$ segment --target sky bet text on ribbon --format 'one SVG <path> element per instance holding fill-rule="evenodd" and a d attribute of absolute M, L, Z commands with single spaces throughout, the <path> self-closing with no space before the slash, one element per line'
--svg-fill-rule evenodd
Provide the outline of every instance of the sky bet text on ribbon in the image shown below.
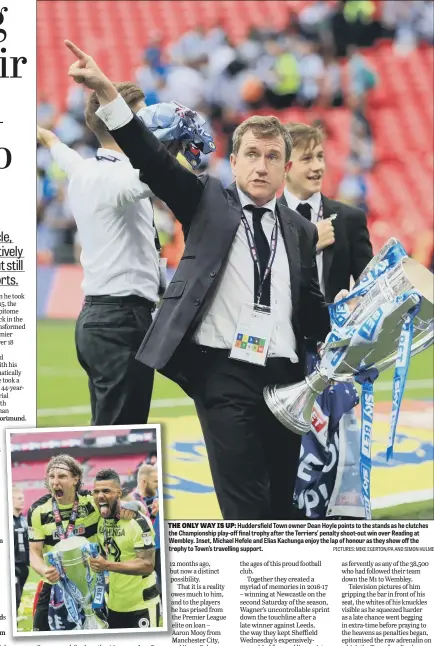
<path fill-rule="evenodd" d="M 5 15 L 8 10 L 8 7 L 0 7 L 0 79 L 7 78 L 23 78 L 19 73 L 21 66 L 27 63 L 26 57 L 6 56 L 7 52 L 7 48 L 4 46 L 7 39 L 7 33 L 3 26 L 6 19 Z M 9 149 L 0 146 L 0 170 L 8 168 L 10 166 L 12 159 L 12 155 Z"/>

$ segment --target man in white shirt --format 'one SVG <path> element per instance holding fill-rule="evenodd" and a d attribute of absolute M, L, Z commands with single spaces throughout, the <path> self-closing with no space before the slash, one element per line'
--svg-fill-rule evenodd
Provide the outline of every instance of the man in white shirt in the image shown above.
<path fill-rule="evenodd" d="M 152 321 L 152 312 L 158 299 L 159 283 L 159 261 L 149 186 L 140 181 L 138 174 L 95 113 L 99 106 L 96 94 L 92 93 L 88 99 L 85 112 L 86 122 L 101 143 L 95 158 L 85 159 L 60 141 L 52 132 L 38 128 L 38 141 L 49 148 L 53 157 L 69 179 L 69 203 L 76 222 L 82 249 L 80 258 L 83 269 L 82 287 L 85 297 L 84 305 L 77 321 L 75 337 L 78 360 L 88 375 L 92 414 L 92 424 L 99 425 L 147 423 L 155 371 L 135 360 L 135 355 Z M 145 106 L 143 93 L 138 86 L 131 83 L 116 84 L 118 91 L 135 113 Z"/>

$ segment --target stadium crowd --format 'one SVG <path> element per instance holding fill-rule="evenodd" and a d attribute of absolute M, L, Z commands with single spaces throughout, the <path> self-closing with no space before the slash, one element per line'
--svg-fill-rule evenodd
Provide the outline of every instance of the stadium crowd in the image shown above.
<path fill-rule="evenodd" d="M 349 132 L 349 155 L 336 190 L 336 198 L 367 210 L 367 187 L 366 174 L 375 165 L 375 143 L 372 128 L 366 113 L 366 101 L 370 92 L 380 81 L 363 56 L 363 48 L 371 46 L 379 37 L 393 39 L 395 50 L 404 56 L 421 41 L 433 43 L 433 2 L 411 0 L 382 2 L 378 11 L 375 3 L 350 0 L 333 4 L 321 0 L 311 3 L 298 13 L 289 10 L 287 26 L 279 33 L 267 27 L 253 28 L 245 39 L 238 43 L 231 42 L 222 24 L 206 31 L 200 25 L 182 35 L 178 41 L 164 47 L 159 33 L 144 48 L 134 79 L 144 91 L 147 104 L 175 100 L 199 111 L 208 121 L 218 143 L 218 155 L 205 158 L 197 171 L 207 170 L 228 185 L 232 179 L 229 161 L 232 132 L 247 114 L 254 112 L 269 113 L 292 107 L 304 108 L 314 106 L 325 108 L 348 107 L 351 113 Z M 66 194 L 66 180 L 46 149 L 39 148 L 37 155 L 38 177 L 37 240 L 39 262 L 73 263 L 79 260 L 80 244 Z M 68 92 L 65 112 L 59 113 L 56 106 L 40 95 L 38 107 L 38 123 L 54 130 L 61 140 L 86 157 L 93 156 L 98 145 L 84 123 L 85 91 L 74 83 Z M 182 234 L 170 211 L 161 201 L 154 204 L 156 222 L 169 264 L 175 267 L 182 251 Z M 327 139 L 327 124 L 321 121 L 316 125 L 322 125 Z"/>

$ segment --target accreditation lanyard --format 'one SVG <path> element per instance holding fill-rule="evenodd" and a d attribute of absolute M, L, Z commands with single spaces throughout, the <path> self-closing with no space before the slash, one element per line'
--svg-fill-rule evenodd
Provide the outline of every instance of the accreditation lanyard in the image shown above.
<path fill-rule="evenodd" d="M 241 217 L 245 230 L 251 256 L 256 268 L 260 282 L 257 295 L 255 300 L 256 304 L 259 304 L 261 299 L 264 283 L 270 273 L 276 255 L 277 247 L 278 232 L 277 217 L 273 229 L 270 242 L 270 253 L 266 268 L 263 276 L 261 278 L 261 269 L 254 239 L 254 235 L 245 215 L 243 212 Z"/>
<path fill-rule="evenodd" d="M 73 534 L 76 520 L 78 515 L 78 511 L 79 501 L 78 496 L 76 496 L 70 516 L 68 526 L 66 531 L 63 529 L 62 520 L 58 504 L 54 497 L 52 499 L 52 504 L 54 520 L 56 525 L 58 535 L 60 540 L 63 540 L 70 537 Z"/>

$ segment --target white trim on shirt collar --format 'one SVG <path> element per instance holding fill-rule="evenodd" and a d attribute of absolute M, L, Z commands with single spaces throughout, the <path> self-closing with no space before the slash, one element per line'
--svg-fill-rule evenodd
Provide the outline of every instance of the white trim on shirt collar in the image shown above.
<path fill-rule="evenodd" d="M 241 205 L 243 209 L 248 205 L 256 206 L 250 197 L 249 197 L 237 186 L 236 186 Z M 275 197 L 260 208 L 269 209 L 274 217 L 275 214 L 276 204 L 276 197 Z"/>
<path fill-rule="evenodd" d="M 289 208 L 293 210 L 297 210 L 297 206 L 301 203 L 308 203 L 316 214 L 318 214 L 320 209 L 321 201 L 321 192 L 317 192 L 312 195 L 309 199 L 305 200 L 301 200 L 291 193 L 285 185 L 284 191 L 284 195 L 287 202 Z"/>
<path fill-rule="evenodd" d="M 128 157 L 123 153 L 111 149 L 99 148 L 97 151 L 97 156 L 103 156 L 114 157 L 120 160 L 125 161 L 129 161 Z"/>

